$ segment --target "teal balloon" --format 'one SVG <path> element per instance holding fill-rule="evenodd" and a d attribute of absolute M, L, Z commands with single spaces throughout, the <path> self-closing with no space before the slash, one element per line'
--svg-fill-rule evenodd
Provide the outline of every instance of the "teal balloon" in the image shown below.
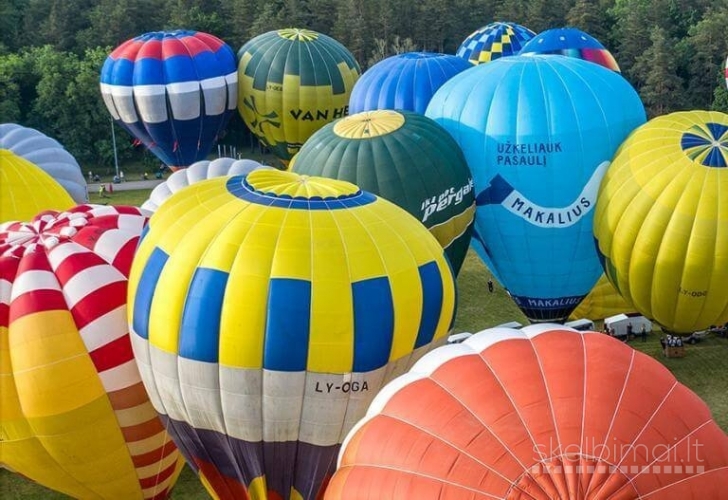
<path fill-rule="evenodd" d="M 434 121 L 418 113 L 407 111 L 378 110 L 351 115 L 325 126 L 314 134 L 303 146 L 292 162 L 292 170 L 300 174 L 333 178 L 351 182 L 400 206 L 424 224 L 442 245 L 455 273 L 459 272 L 469 246 L 475 207 L 472 178 L 461 149 L 445 130 Z"/>

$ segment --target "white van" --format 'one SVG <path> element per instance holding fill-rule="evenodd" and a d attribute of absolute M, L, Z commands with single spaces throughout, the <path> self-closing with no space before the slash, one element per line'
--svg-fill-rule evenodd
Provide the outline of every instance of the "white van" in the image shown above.
<path fill-rule="evenodd" d="M 595 325 L 593 321 L 589 319 L 584 318 L 576 320 L 567 322 L 563 325 L 572 328 L 579 331 L 595 331 Z"/>
<path fill-rule="evenodd" d="M 612 334 L 617 337 L 623 337 L 627 336 L 628 325 L 632 324 L 632 333 L 635 335 L 639 335 L 643 325 L 648 333 L 652 331 L 653 326 L 652 321 L 645 317 L 640 315 L 629 316 L 626 314 L 619 314 L 614 316 L 609 317 L 604 320 L 604 326 L 614 333 Z"/>

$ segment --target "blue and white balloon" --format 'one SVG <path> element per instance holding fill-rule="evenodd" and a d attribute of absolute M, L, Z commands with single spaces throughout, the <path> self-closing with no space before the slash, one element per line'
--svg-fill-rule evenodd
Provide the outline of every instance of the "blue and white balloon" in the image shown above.
<path fill-rule="evenodd" d="M 121 44 L 107 58 L 101 70 L 100 85 L 104 101 L 115 122 L 123 127 L 172 169 L 184 168 L 205 158 L 224 129 L 237 106 L 237 66 L 234 51 L 220 39 L 207 33 L 179 30 L 180 31 L 146 33 Z"/>

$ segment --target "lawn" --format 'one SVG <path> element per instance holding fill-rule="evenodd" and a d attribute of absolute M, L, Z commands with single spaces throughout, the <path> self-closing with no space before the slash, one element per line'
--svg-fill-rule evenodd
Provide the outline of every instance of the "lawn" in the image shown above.
<path fill-rule="evenodd" d="M 724 430 L 728 430 L 728 355 L 728 339 L 711 337 L 694 346 L 687 346 L 687 357 L 680 359 L 665 359 L 660 349 L 659 332 L 655 331 L 644 343 L 638 340 L 629 344 L 635 348 L 655 358 L 672 371 L 676 378 L 696 392 L 710 407 L 716 420 Z M 504 322 L 517 321 L 525 324 L 526 320 L 501 287 L 496 286 L 492 294 L 487 289 L 488 271 L 471 251 L 458 278 L 458 314 L 455 327 L 457 331 L 475 332 Z M 0 490 L 3 500 L 19 500 L 62 499 L 67 497 L 50 491 L 4 470 L 0 470 Z M 210 498 L 193 473 L 186 467 L 174 491 L 173 500 Z M 149 191 L 127 191 L 112 193 L 109 198 L 99 199 L 95 193 L 91 195 L 91 202 L 138 205 L 147 199 Z"/>

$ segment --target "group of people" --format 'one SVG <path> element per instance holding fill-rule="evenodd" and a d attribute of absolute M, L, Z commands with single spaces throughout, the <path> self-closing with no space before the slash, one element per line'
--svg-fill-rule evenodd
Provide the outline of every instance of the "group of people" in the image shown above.
<path fill-rule="evenodd" d="M 670 347 L 680 347 L 684 346 L 682 337 L 667 334 L 666 336 L 661 338 L 660 342 L 663 348 Z"/>
<path fill-rule="evenodd" d="M 627 342 L 636 338 L 637 334 L 634 332 L 634 328 L 631 322 L 627 324 L 626 333 L 621 335 L 616 332 L 615 328 L 605 325 L 602 332 L 613 337 L 620 338 L 623 342 Z M 642 342 L 646 342 L 648 332 L 644 324 L 642 324 L 639 333 Z"/>

